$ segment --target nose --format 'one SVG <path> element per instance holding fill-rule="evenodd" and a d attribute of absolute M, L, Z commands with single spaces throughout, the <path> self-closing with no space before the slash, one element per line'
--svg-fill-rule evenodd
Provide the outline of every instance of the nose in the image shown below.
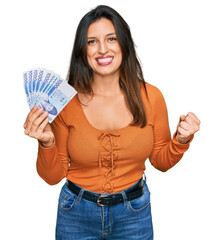
<path fill-rule="evenodd" d="M 106 43 L 105 42 L 101 42 L 99 45 L 98 50 L 99 53 L 103 55 L 104 55 L 108 52 L 108 48 Z"/>

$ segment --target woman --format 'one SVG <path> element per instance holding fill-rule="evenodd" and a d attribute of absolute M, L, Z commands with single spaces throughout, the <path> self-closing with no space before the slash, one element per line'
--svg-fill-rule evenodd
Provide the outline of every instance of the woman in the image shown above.
<path fill-rule="evenodd" d="M 92 10 L 83 17 L 77 29 L 68 77 L 68 83 L 76 89 L 78 93 L 51 124 L 48 123 L 47 113 L 37 107 L 33 108 L 28 115 L 24 125 L 26 134 L 39 140 L 39 146 L 37 164 L 37 170 L 40 176 L 49 184 L 56 184 L 66 176 L 67 180 L 62 189 L 59 200 L 56 234 L 56 239 L 153 239 L 153 231 L 150 204 L 150 193 L 146 182 L 143 178 L 143 173 L 145 169 L 145 160 L 149 157 L 151 164 L 156 168 L 162 171 L 166 171 L 177 163 L 188 148 L 195 132 L 199 130 L 200 121 L 192 112 L 181 116 L 177 129 L 172 140 L 170 134 L 166 105 L 161 92 L 155 87 L 145 82 L 140 65 L 135 52 L 134 45 L 128 25 L 118 13 L 110 7 L 101 5 Z"/>

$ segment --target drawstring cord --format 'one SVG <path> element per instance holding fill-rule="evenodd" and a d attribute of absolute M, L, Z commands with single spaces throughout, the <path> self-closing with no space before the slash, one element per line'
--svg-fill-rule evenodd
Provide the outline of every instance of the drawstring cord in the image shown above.
<path fill-rule="evenodd" d="M 112 176 L 114 176 L 114 170 L 116 167 L 116 165 L 114 161 L 117 159 L 117 155 L 114 151 L 120 149 L 114 146 L 114 138 L 116 137 L 120 137 L 120 134 L 118 134 L 107 132 L 103 132 L 105 133 L 100 133 L 98 136 L 98 141 L 99 139 L 100 143 L 98 151 L 98 157 L 99 167 L 101 170 L 102 166 L 104 166 L 108 169 L 106 173 L 105 171 L 105 179 L 106 179 L 102 187 L 106 192 L 108 191 L 112 191 L 113 189 L 113 185 L 110 180 L 111 180 Z M 105 186 L 109 185 L 109 187 L 107 187 Z"/>

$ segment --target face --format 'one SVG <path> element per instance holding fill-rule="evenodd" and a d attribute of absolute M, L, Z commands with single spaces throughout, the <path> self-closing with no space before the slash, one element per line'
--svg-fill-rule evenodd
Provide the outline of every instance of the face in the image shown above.
<path fill-rule="evenodd" d="M 92 68 L 94 77 L 97 75 L 106 76 L 119 73 L 119 68 L 121 64 L 122 60 L 122 56 L 121 49 L 119 43 L 117 39 L 115 28 L 112 22 L 107 19 L 103 18 L 91 24 L 88 29 L 87 36 L 87 60 L 90 67 Z"/>

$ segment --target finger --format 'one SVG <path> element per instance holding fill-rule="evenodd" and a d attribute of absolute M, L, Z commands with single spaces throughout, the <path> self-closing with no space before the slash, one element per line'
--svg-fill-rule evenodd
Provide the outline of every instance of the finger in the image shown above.
<path fill-rule="evenodd" d="M 200 128 L 200 124 L 197 122 L 196 122 L 194 118 L 189 115 L 186 117 L 186 118 L 185 122 L 189 124 L 194 130 L 194 132 L 198 131 Z"/>
<path fill-rule="evenodd" d="M 192 125 L 196 124 L 195 120 L 191 117 L 192 116 L 187 115 L 185 121 L 187 123 L 190 125 Z"/>
<path fill-rule="evenodd" d="M 186 134 L 193 135 L 197 130 L 197 126 L 188 124 L 187 122 L 183 121 L 179 123 L 179 127 L 185 131 L 186 132 L 188 133 Z"/>
<path fill-rule="evenodd" d="M 34 106 L 30 111 L 26 118 L 25 122 L 23 126 L 25 129 L 27 126 L 27 121 L 30 116 L 35 112 L 38 110 L 38 106 Z"/>
<path fill-rule="evenodd" d="M 189 125 L 186 121 L 182 121 L 179 123 L 179 127 L 180 127 L 186 131 L 187 131 L 191 128 L 190 123 Z"/>
<path fill-rule="evenodd" d="M 45 120 L 46 117 L 47 119 L 48 113 L 46 110 L 45 112 L 41 114 L 38 118 L 35 119 L 37 120 L 34 120 L 30 130 L 32 132 L 36 132 L 38 128 L 39 128 L 41 123 Z"/>
<path fill-rule="evenodd" d="M 177 132 L 178 130 L 178 135 L 179 133 L 180 137 L 185 138 L 187 138 L 193 134 L 190 133 L 186 130 L 180 127 L 178 127 Z"/>
<path fill-rule="evenodd" d="M 38 130 L 38 134 L 42 134 L 44 129 L 45 129 L 45 128 L 49 121 L 49 119 L 50 118 L 46 117 L 39 126 L 37 132 Z"/>
<path fill-rule="evenodd" d="M 186 115 L 192 118 L 198 125 L 200 125 L 200 121 L 194 113 L 190 112 Z"/>
<path fill-rule="evenodd" d="M 47 139 L 44 139 L 44 130 L 49 121 L 49 119 L 47 116 L 41 123 L 37 129 L 36 132 L 32 132 L 30 133 L 31 137 L 38 139 L 39 141 L 43 141 Z"/>
<path fill-rule="evenodd" d="M 187 122 L 188 121 L 183 121 L 179 123 L 179 127 L 183 129 L 185 131 L 190 135 L 192 135 L 197 131 L 199 130 L 199 126 L 193 121 L 195 120 L 189 120 L 192 121 L 192 124 Z"/>
<path fill-rule="evenodd" d="M 183 121 L 187 118 L 186 117 L 185 115 L 181 115 L 180 118 L 179 122 L 182 121 Z"/>
<path fill-rule="evenodd" d="M 31 112 L 27 118 L 26 125 L 25 134 L 28 134 L 30 132 L 33 122 L 37 118 L 41 115 L 39 114 L 42 114 L 43 109 L 42 108 L 38 108 L 37 106 L 37 109 Z"/>
<path fill-rule="evenodd" d="M 43 112 L 43 108 L 39 108 L 28 117 L 30 118 L 27 118 L 26 125 L 25 134 L 29 134 L 30 131 L 33 123 L 42 113 Z"/>

